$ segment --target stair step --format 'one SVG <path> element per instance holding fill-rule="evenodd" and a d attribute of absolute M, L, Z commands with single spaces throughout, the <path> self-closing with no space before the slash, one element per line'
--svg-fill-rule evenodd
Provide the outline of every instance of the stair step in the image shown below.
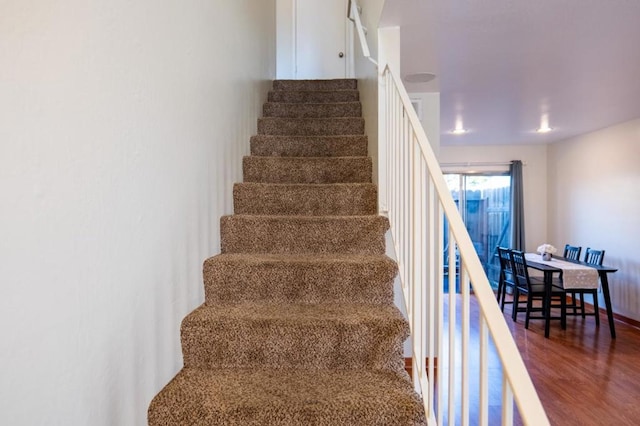
<path fill-rule="evenodd" d="M 312 184 L 335 183 L 370 183 L 372 179 L 372 162 L 370 157 L 271 157 L 249 156 L 243 158 L 243 174 L 244 182 L 277 183 L 303 183 Z"/>
<path fill-rule="evenodd" d="M 403 343 L 409 334 L 409 325 L 396 306 L 344 304 L 297 304 L 244 302 L 231 305 L 201 306 L 192 312 L 182 321 L 181 334 L 184 364 L 186 368 L 212 369 L 225 368 L 337 369 L 389 369 L 401 372 L 404 367 L 402 353 Z"/>
<path fill-rule="evenodd" d="M 364 134 L 364 119 L 360 117 L 335 118 L 292 118 L 270 117 L 258 118 L 258 134 L 273 135 L 291 135 L 295 136 L 316 135 L 360 135 Z"/>
<path fill-rule="evenodd" d="M 362 107 L 360 102 L 326 103 L 292 103 L 268 102 L 263 105 L 263 116 L 268 117 L 312 118 L 333 117 L 362 117 Z"/>
<path fill-rule="evenodd" d="M 311 371 L 268 369 L 246 371 L 230 370 L 205 370 L 183 369 L 152 401 L 148 411 L 148 426 L 183 425 L 216 426 L 220 425 L 273 426 L 377 425 L 394 426 L 426 426 L 422 401 L 415 393 L 406 373 L 375 371 Z"/>
<path fill-rule="evenodd" d="M 357 79 L 332 79 L 328 80 L 275 80 L 273 83 L 273 90 L 299 91 L 303 91 L 320 90 L 324 91 L 339 90 L 357 90 Z"/>
<path fill-rule="evenodd" d="M 368 139 L 365 135 L 332 136 L 286 136 L 259 135 L 251 137 L 250 143 L 251 147 L 251 155 L 256 156 L 310 157 L 334 157 L 367 156 Z"/>
<path fill-rule="evenodd" d="M 356 90 L 341 90 L 335 91 L 313 90 L 289 91 L 280 90 L 276 91 L 270 91 L 268 94 L 268 102 L 275 102 L 298 103 L 316 103 L 329 102 L 333 103 L 340 102 L 355 102 L 359 101 L 359 92 Z"/>
<path fill-rule="evenodd" d="M 277 216 L 231 215 L 221 217 L 221 253 L 230 253 L 319 254 L 343 253 L 348 254 L 385 254 L 385 233 L 389 227 L 388 219 L 380 216 Z"/>
<path fill-rule="evenodd" d="M 315 216 L 330 215 L 344 216 L 357 215 L 372 215 L 377 213 L 377 194 L 376 185 L 369 183 L 328 184 L 276 184 L 254 183 L 236 183 L 233 190 L 234 208 L 234 214 L 275 215 L 311 215 Z"/>
<path fill-rule="evenodd" d="M 346 303 L 393 304 L 393 280 L 397 273 L 397 264 L 385 255 L 279 255 L 257 254 L 222 254 L 207 259 L 204 263 L 203 272 L 205 288 L 205 299 L 207 304 L 250 302 L 296 303 Z"/>

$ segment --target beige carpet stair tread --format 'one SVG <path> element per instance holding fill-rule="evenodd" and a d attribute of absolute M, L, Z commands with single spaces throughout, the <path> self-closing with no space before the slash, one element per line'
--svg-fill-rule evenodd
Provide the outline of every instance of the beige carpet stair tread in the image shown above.
<path fill-rule="evenodd" d="M 205 369 L 226 368 L 258 368 L 262 367 L 282 369 L 383 369 L 401 371 L 405 367 L 398 356 L 402 350 L 404 340 L 408 337 L 409 329 L 407 322 L 395 306 L 344 304 L 282 304 L 245 302 L 232 305 L 202 306 L 191 313 L 182 321 L 181 332 L 184 367 Z"/>
<path fill-rule="evenodd" d="M 355 264 L 369 263 L 367 264 L 382 262 L 386 264 L 393 265 L 397 264 L 392 259 L 385 255 L 349 254 L 335 254 L 331 253 L 325 254 L 307 254 L 303 253 L 287 254 L 257 254 L 232 253 L 228 254 L 221 254 L 211 257 L 204 262 L 207 263 L 215 260 L 219 262 L 233 262 L 240 261 L 251 264 L 262 264 L 262 263 L 295 265 L 310 264 L 332 264 L 336 263 L 357 265 Z"/>
<path fill-rule="evenodd" d="M 313 136 L 286 136 L 264 135 L 256 135 L 251 137 L 250 142 L 250 150 L 252 156 L 297 157 L 366 157 L 368 150 L 368 139 L 365 135 Z"/>
<path fill-rule="evenodd" d="M 235 184 L 233 189 L 234 209 L 234 214 L 307 215 L 319 216 L 326 215 L 371 215 L 377 213 L 377 186 L 371 183 L 305 184 L 271 184 L 247 182 Z"/>
<path fill-rule="evenodd" d="M 422 426 L 426 424 L 421 402 L 414 392 L 406 374 L 391 372 L 343 371 L 325 371 L 257 370 L 253 371 L 221 370 L 204 371 L 183 369 L 152 402 L 149 411 L 149 426 L 167 425 L 292 426 L 354 426 L 358 425 L 411 426 Z"/>
<path fill-rule="evenodd" d="M 268 102 L 274 102 L 297 103 L 317 103 L 328 102 L 332 103 L 339 102 L 356 102 L 360 100 L 358 90 L 338 90 L 334 91 L 328 90 L 302 90 L 300 91 L 270 91 L 268 94 Z"/>
<path fill-rule="evenodd" d="M 298 80 L 284 79 L 282 80 L 275 80 L 273 83 L 273 90 L 286 90 L 290 91 L 311 90 L 321 90 L 325 91 L 332 90 L 357 90 L 357 79 L 317 79 L 313 80 L 307 79 Z"/>
<path fill-rule="evenodd" d="M 221 253 L 271 253 L 275 254 L 310 253 L 326 254 L 333 253 L 356 254 L 385 254 L 385 232 L 390 228 L 387 218 L 380 216 L 283 216 L 259 215 L 232 215 L 221 217 Z"/>
<path fill-rule="evenodd" d="M 300 118 L 278 117 L 263 117 L 258 120 L 258 134 L 279 135 L 292 135 L 296 136 L 305 135 L 360 135 L 364 134 L 364 119 L 360 117 L 342 117 L 320 118 Z"/>
<path fill-rule="evenodd" d="M 243 158 L 243 174 L 244 182 L 279 183 L 370 183 L 372 179 L 372 162 L 370 157 L 271 157 L 249 156 Z"/>
<path fill-rule="evenodd" d="M 214 306 L 201 305 L 184 319 L 184 323 L 197 324 L 208 323 L 212 321 L 226 322 L 249 321 L 249 322 L 272 321 L 283 324 L 294 324 L 311 325 L 319 323 L 338 323 L 351 324 L 367 322 L 372 324 L 376 323 L 393 324 L 394 328 L 404 333 L 407 329 L 406 321 L 395 305 L 382 306 L 367 304 L 339 303 L 329 304 L 280 304 L 253 302 L 244 302 L 231 304 L 221 304 Z"/>
<path fill-rule="evenodd" d="M 269 301 L 275 303 L 346 303 L 393 304 L 393 280 L 397 273 L 397 264 L 385 255 L 307 255 L 247 254 L 221 254 L 205 260 L 203 271 L 205 290 L 205 300 L 207 304 L 234 303 L 245 301 Z"/>
<path fill-rule="evenodd" d="M 321 103 L 296 103 L 268 102 L 263 105 L 263 117 L 270 117 L 308 118 L 350 117 L 362 117 L 362 107 L 360 102 Z"/>

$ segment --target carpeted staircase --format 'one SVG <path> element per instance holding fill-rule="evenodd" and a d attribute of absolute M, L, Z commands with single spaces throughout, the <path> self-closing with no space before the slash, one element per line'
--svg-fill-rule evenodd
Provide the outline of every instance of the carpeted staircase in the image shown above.
<path fill-rule="evenodd" d="M 398 269 L 393 261 L 384 255 L 387 219 L 376 214 L 376 188 L 371 182 L 372 165 L 368 153 L 356 80 L 275 81 L 258 126 L 258 135 L 251 138 L 251 156 L 243 158 L 244 183 L 234 184 L 234 215 L 221 218 L 221 254 L 204 261 L 205 303 L 183 319 L 181 330 L 184 368 L 151 402 L 148 412 L 149 425 L 426 425 L 424 410 L 404 369 L 402 343 L 408 336 L 408 325 L 393 303 L 393 280 Z"/>

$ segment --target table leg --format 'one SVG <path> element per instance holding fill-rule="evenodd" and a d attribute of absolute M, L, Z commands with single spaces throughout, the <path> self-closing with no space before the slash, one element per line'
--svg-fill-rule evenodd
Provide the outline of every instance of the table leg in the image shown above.
<path fill-rule="evenodd" d="M 545 338 L 548 338 L 550 333 L 551 302 L 552 280 L 552 273 L 547 271 L 544 272 L 545 294 L 544 308 L 545 324 Z"/>
<path fill-rule="evenodd" d="M 609 289 L 607 273 L 599 270 L 600 279 L 603 291 L 606 307 L 611 336 L 615 340 L 616 336 L 614 321 Z"/>

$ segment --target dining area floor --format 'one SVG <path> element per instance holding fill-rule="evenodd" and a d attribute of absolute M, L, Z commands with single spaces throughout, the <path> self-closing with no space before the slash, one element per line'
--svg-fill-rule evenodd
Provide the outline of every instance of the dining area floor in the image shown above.
<path fill-rule="evenodd" d="M 505 319 L 512 334 L 552 425 L 595 425 L 636 425 L 640 423 L 640 329 L 627 323 L 616 320 L 617 339 L 612 339 L 607 324 L 606 314 L 600 312 L 600 327 L 596 327 L 594 317 L 568 316 L 566 330 L 562 330 L 559 323 L 552 323 L 550 339 L 544 337 L 544 320 L 531 320 L 528 330 L 524 328 L 524 314 L 520 315 L 516 323 L 511 318 L 511 305 L 506 305 L 504 312 Z M 516 415 L 516 424 L 521 424 Z"/>

